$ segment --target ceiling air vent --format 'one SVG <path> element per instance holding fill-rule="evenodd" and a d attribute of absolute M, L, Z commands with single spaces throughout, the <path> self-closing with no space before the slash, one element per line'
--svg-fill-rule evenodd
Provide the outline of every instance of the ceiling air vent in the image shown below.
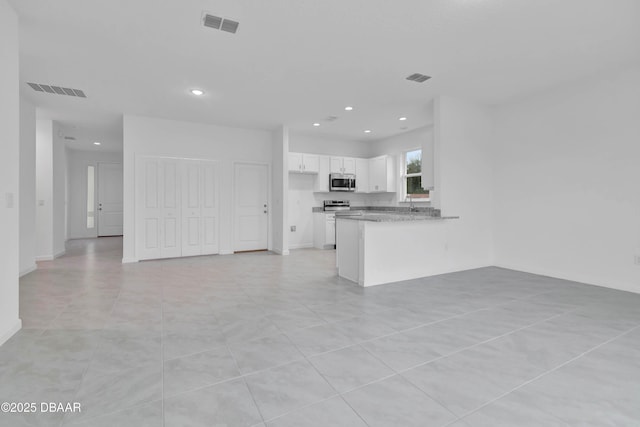
<path fill-rule="evenodd" d="M 233 33 L 235 34 L 238 28 L 239 24 L 238 22 L 232 20 L 226 19 L 225 18 L 220 29 L 227 32 Z"/>
<path fill-rule="evenodd" d="M 38 92 L 46 92 L 46 93 L 63 95 L 77 97 L 86 98 L 85 94 L 82 90 L 62 87 L 50 85 L 31 83 L 27 83 L 31 88 Z"/>
<path fill-rule="evenodd" d="M 422 83 L 431 78 L 432 77 L 423 74 L 417 73 L 415 73 L 405 78 L 408 80 L 413 81 L 420 83 Z"/>
<path fill-rule="evenodd" d="M 336 116 L 329 116 L 325 118 L 325 121 L 330 122 L 332 122 L 338 119 L 338 117 Z"/>
<path fill-rule="evenodd" d="M 237 31 L 239 26 L 239 22 L 232 20 L 205 13 L 202 15 L 204 16 L 203 21 L 205 27 L 207 27 L 235 34 Z"/>
<path fill-rule="evenodd" d="M 205 14 L 204 21 L 204 26 L 216 29 L 220 29 L 222 22 L 223 18 L 207 14 Z"/>
<path fill-rule="evenodd" d="M 76 138 L 72 136 L 65 136 L 64 138 L 65 140 L 74 141 L 76 140 Z"/>

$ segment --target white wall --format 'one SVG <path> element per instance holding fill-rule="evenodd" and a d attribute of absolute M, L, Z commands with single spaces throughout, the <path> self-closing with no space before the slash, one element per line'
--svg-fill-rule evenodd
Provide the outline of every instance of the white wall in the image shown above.
<path fill-rule="evenodd" d="M 296 152 L 338 156 L 367 158 L 372 157 L 370 154 L 370 142 L 345 140 L 325 135 L 311 135 L 306 133 L 290 132 L 289 152 Z"/>
<path fill-rule="evenodd" d="M 19 134 L 20 122 L 18 38 L 18 17 L 6 0 L 0 0 L 0 71 L 0 130 L 0 198 L 0 286 L 0 346 L 22 327 L 19 317 L 19 294 L 18 287 L 19 265 L 19 148 Z M 12 204 L 7 199 L 13 198 Z"/>
<path fill-rule="evenodd" d="M 59 124 L 47 119 L 36 119 L 36 260 L 50 260 L 65 254 L 66 230 L 66 199 L 67 195 L 66 174 L 66 149 L 64 141 L 58 134 Z"/>
<path fill-rule="evenodd" d="M 67 168 L 69 192 L 68 193 L 68 222 L 69 238 L 73 239 L 82 238 L 92 238 L 97 237 L 97 221 L 95 227 L 91 229 L 87 229 L 87 168 L 91 165 L 95 167 L 96 184 L 98 177 L 98 163 L 122 163 L 122 153 L 116 152 L 108 152 L 96 150 L 75 150 L 69 149 Z M 95 204 L 97 204 L 97 191 L 96 193 Z M 96 206 L 93 210 L 97 213 Z"/>
<path fill-rule="evenodd" d="M 569 87 L 557 88 L 496 110 L 495 208 L 496 264 L 506 267 L 604 286 L 640 292 L 640 265 L 634 265 L 634 255 L 640 255 L 640 102 L 640 67 L 634 67 L 603 78 L 579 82 Z"/>
<path fill-rule="evenodd" d="M 278 254 L 289 255 L 289 237 L 286 231 L 286 225 L 288 222 L 288 210 L 287 210 L 289 194 L 286 188 L 289 188 L 288 163 L 289 141 L 289 131 L 287 127 L 282 127 L 274 132 L 272 146 L 273 153 L 272 168 L 272 206 L 271 204 L 273 249 Z"/>
<path fill-rule="evenodd" d="M 53 123 L 51 120 L 39 119 L 36 122 L 36 198 L 37 202 L 36 211 L 36 258 L 39 260 L 46 260 L 53 259 L 53 165 L 52 161 L 53 157 Z"/>
<path fill-rule="evenodd" d="M 20 207 L 19 215 L 20 221 L 20 276 L 36 269 L 35 259 L 36 255 L 36 108 L 25 98 L 21 96 L 20 101 Z"/>
<path fill-rule="evenodd" d="M 221 253 L 231 253 L 233 249 L 233 195 L 232 191 L 234 162 L 242 161 L 262 163 L 271 166 L 272 161 L 273 133 L 266 131 L 244 129 L 161 119 L 126 115 L 123 120 L 124 138 L 123 164 L 124 172 L 124 235 L 123 262 L 135 262 L 135 208 L 134 167 L 136 155 L 154 155 L 216 160 L 221 164 L 221 186 L 220 249 Z"/>
<path fill-rule="evenodd" d="M 435 102 L 434 140 L 435 154 L 435 191 L 432 200 L 434 207 L 442 209 L 442 216 L 460 216 L 460 219 L 449 221 L 448 226 L 448 249 L 453 271 L 492 265 L 494 261 L 493 250 L 493 199 L 492 195 L 493 177 L 492 173 L 493 163 L 493 123 L 490 109 L 474 103 L 449 97 L 439 97 Z"/>
<path fill-rule="evenodd" d="M 67 235 L 67 221 L 66 217 L 67 207 L 67 192 L 66 173 L 67 169 L 66 162 L 66 145 L 59 132 L 59 124 L 54 121 L 53 126 L 52 172 L 52 187 L 53 193 L 52 208 L 53 240 L 52 244 L 54 257 L 58 257 L 65 253 L 65 246 Z"/>

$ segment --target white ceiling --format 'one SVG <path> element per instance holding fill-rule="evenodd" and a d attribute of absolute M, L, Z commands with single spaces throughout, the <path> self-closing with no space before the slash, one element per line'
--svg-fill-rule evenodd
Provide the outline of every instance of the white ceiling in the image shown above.
<path fill-rule="evenodd" d="M 549 87 L 640 61 L 640 1 L 634 0 L 304 0 L 135 0 L 88 1 L 84 0 L 10 0 L 21 17 L 21 88 L 42 110 L 42 114 L 61 121 L 90 141 L 92 131 L 120 138 L 122 113 L 271 130 L 283 123 L 298 131 L 313 132 L 312 122 L 323 124 L 315 130 L 345 139 L 379 139 L 424 125 L 428 119 L 426 110 L 429 99 L 438 94 L 459 96 L 490 104 L 505 102 Z M 25 85 L 28 81 L 83 89 L 88 99 L 37 93 Z M 201 27 L 202 11 L 241 22 L 236 35 Z M 404 80 L 415 71 L 434 77 L 422 85 Z M 188 93 L 194 87 L 205 89 L 206 95 L 198 99 Z M 120 149 L 117 140 L 102 149 Z M 340 116 L 334 123 L 323 121 L 329 115 Z M 343 110 L 348 104 L 355 107 L 350 113 Z M 409 118 L 404 123 L 397 120 L 401 115 Z"/>

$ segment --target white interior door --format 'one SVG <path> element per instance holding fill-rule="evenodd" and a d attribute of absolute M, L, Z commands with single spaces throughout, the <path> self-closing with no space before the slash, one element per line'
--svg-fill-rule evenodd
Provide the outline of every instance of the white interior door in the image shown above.
<path fill-rule="evenodd" d="M 160 200 L 161 209 L 160 214 L 160 257 L 164 258 L 181 256 L 181 243 L 180 238 L 181 234 L 180 213 L 181 194 L 180 189 L 182 169 L 179 161 L 175 159 L 162 159 L 159 161 L 160 167 L 160 186 L 161 191 Z"/>
<path fill-rule="evenodd" d="M 136 219 L 135 223 L 136 235 L 136 255 L 138 259 L 155 259 L 181 256 L 181 234 L 179 218 L 180 210 L 180 180 L 181 170 L 179 162 L 174 159 L 167 159 L 142 157 L 137 159 L 135 176 L 136 188 Z"/>
<path fill-rule="evenodd" d="M 266 250 L 268 245 L 268 170 L 267 165 L 237 163 L 235 167 L 235 213 L 234 222 L 235 226 L 234 251 Z"/>
<path fill-rule="evenodd" d="M 114 236 L 123 234 L 123 171 L 122 164 L 110 163 L 98 163 L 98 236 Z"/>
<path fill-rule="evenodd" d="M 136 237 L 135 241 L 136 257 L 139 259 L 152 259 L 161 257 L 161 238 L 160 234 L 162 215 L 162 207 L 161 194 L 163 193 L 161 177 L 162 161 L 154 158 L 138 158 L 136 161 L 135 173 L 136 193 L 136 219 L 135 223 Z"/>
<path fill-rule="evenodd" d="M 182 210 L 182 256 L 201 255 L 202 246 L 201 205 L 202 192 L 201 187 L 201 174 L 199 161 L 183 161 Z"/>
<path fill-rule="evenodd" d="M 218 230 L 219 224 L 219 181 L 217 163 L 208 161 L 201 161 L 201 168 L 202 187 L 203 193 L 201 207 L 202 229 L 202 254 L 215 254 L 219 253 L 219 234 Z"/>

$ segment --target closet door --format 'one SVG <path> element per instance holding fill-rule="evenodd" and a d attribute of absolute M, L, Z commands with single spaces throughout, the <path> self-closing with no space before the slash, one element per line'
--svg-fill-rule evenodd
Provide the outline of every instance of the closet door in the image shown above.
<path fill-rule="evenodd" d="M 202 254 L 215 254 L 219 253 L 219 234 L 218 230 L 219 218 L 219 182 L 217 166 L 215 162 L 201 161 L 202 193 L 201 215 L 202 221 Z"/>
<path fill-rule="evenodd" d="M 177 257 L 181 256 L 181 245 L 180 238 L 181 234 L 180 213 L 180 188 L 181 166 L 179 161 L 174 159 L 163 159 L 161 162 L 162 194 L 161 201 L 162 205 L 161 218 L 161 258 Z"/>
<path fill-rule="evenodd" d="M 182 197 L 182 256 L 187 256 L 200 255 L 202 251 L 203 230 L 202 229 L 202 211 L 201 207 L 202 203 L 202 174 L 200 161 L 183 160 Z"/>
<path fill-rule="evenodd" d="M 141 260 L 146 259 L 161 258 L 161 235 L 160 237 L 162 204 L 161 197 L 162 190 L 160 177 L 162 165 L 161 159 L 141 157 L 136 158 L 136 218 L 135 224 L 136 234 L 136 257 Z"/>

